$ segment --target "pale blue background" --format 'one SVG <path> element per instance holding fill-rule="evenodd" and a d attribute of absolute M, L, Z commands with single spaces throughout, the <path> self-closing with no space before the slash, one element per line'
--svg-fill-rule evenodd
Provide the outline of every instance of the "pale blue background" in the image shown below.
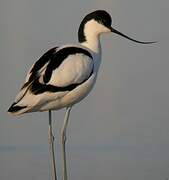
<path fill-rule="evenodd" d="M 50 178 L 47 132 L 48 124 L 47 117 L 47 113 L 39 113 L 27 114 L 18 118 L 14 118 L 5 113 L 8 108 L 24 80 L 27 71 L 33 63 L 48 49 L 54 46 L 77 41 L 77 29 L 82 18 L 88 13 L 96 9 L 106 9 L 114 18 L 114 27 L 123 32 L 139 40 L 146 41 L 157 40 L 160 42 L 155 45 L 142 45 L 131 42 L 116 35 L 104 35 L 102 38 L 103 56 L 103 60 L 96 86 L 92 92 L 85 100 L 74 107 L 72 112 L 68 130 L 68 147 L 69 179 L 74 180 L 144 180 L 164 180 L 169 177 L 169 11 L 169 0 L 70 0 L 1 0 L 0 5 L 0 103 L 0 180 L 45 180 Z M 59 144 L 59 131 L 63 118 L 64 113 L 62 110 L 54 113 L 54 126 L 58 146 Z M 57 162 L 60 163 L 60 151 L 57 154 Z M 59 176 L 60 178 L 61 172 L 59 167 Z"/>

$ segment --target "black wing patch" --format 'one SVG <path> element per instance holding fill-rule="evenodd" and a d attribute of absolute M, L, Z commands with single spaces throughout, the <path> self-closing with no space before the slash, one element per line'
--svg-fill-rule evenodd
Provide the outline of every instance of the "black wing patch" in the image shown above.
<path fill-rule="evenodd" d="M 53 57 L 54 59 L 54 54 L 55 54 L 58 47 L 55 47 L 49 50 L 35 63 L 30 72 L 31 75 L 30 76 L 28 81 L 23 85 L 21 89 L 25 88 L 26 87 L 33 81 L 37 78 L 38 71 L 44 66 L 47 62 L 52 60 Z"/>
<path fill-rule="evenodd" d="M 66 47 L 62 49 L 61 49 L 55 53 L 51 59 L 51 60 L 47 67 L 44 75 L 43 78 L 44 83 L 48 83 L 52 75 L 53 70 L 55 70 L 64 60 L 65 59 L 70 55 L 77 54 L 77 53 L 86 55 L 87 56 L 91 58 L 92 59 L 93 59 L 92 55 L 86 50 L 78 47 Z"/>
<path fill-rule="evenodd" d="M 38 81 L 38 79 L 35 80 L 32 84 L 30 88 L 30 91 L 34 94 L 36 95 L 41 94 L 45 92 L 58 92 L 71 91 L 77 87 L 78 86 L 82 84 L 90 78 L 93 73 L 93 68 L 92 71 L 87 79 L 86 78 L 83 82 L 79 83 L 73 84 L 63 87 L 54 86 L 49 84 L 50 85 L 43 84 Z"/>
<path fill-rule="evenodd" d="M 37 71 L 41 69 L 48 61 L 53 59 L 55 52 L 56 54 L 56 49 L 59 47 L 55 47 L 51 49 L 46 52 L 35 64 L 31 70 L 30 73 L 32 73 L 32 77 L 30 77 L 30 80 L 32 80 L 34 75 L 38 72 Z"/>
<path fill-rule="evenodd" d="M 87 79 L 80 83 L 73 84 L 63 87 L 54 86 L 46 83 L 48 83 L 52 75 L 53 70 L 60 66 L 61 63 L 70 55 L 77 54 L 77 53 L 86 55 L 92 59 L 93 59 L 92 55 L 86 50 L 82 48 L 76 47 L 66 47 L 62 49 L 61 49 L 58 51 L 56 51 L 56 48 L 54 48 L 50 50 L 46 53 L 36 62 L 31 71 L 32 74 L 31 75 L 28 82 L 27 82 L 29 86 L 30 83 L 30 91 L 34 94 L 36 95 L 39 94 L 46 92 L 59 92 L 70 91 L 74 89 L 78 86 L 83 83 L 89 79 L 93 72 L 93 68 L 92 67 L 92 71 Z M 45 84 L 39 82 L 39 77 L 37 77 L 38 70 L 39 70 L 49 61 L 50 61 L 46 68 L 45 73 L 43 77 L 43 80 Z"/>

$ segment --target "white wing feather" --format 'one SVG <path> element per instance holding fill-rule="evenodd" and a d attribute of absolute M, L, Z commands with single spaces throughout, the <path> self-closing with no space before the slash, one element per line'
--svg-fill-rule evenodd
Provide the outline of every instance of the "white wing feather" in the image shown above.
<path fill-rule="evenodd" d="M 71 55 L 63 61 L 61 65 L 56 69 L 53 72 L 50 80 L 48 84 L 55 85 L 53 86 L 65 87 L 72 84 L 77 84 L 82 82 L 89 77 L 90 74 L 93 68 L 93 62 L 91 58 L 82 54 L 74 54 L 76 55 Z"/>

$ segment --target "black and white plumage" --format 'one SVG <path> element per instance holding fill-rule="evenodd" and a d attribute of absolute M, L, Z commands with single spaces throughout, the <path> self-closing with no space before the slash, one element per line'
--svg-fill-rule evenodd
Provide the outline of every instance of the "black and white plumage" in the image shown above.
<path fill-rule="evenodd" d="M 113 32 L 118 34 L 133 41 L 146 44 L 154 42 L 143 42 L 137 41 L 123 34 L 111 27 L 112 21 L 111 17 L 106 11 L 102 10 L 97 10 L 87 15 L 83 20 L 80 25 L 78 33 L 79 44 L 71 44 L 53 48 L 46 52 L 32 67 L 28 72 L 25 82 L 16 98 L 14 102 L 11 106 L 8 111 L 9 112 L 14 115 L 19 115 L 28 112 L 51 110 L 56 110 L 64 107 L 71 106 L 81 100 L 89 93 L 93 86 L 95 82 L 101 59 L 101 55 L 100 34 L 102 33 Z"/>
<path fill-rule="evenodd" d="M 135 40 L 131 38 L 112 28 L 112 20 L 110 15 L 106 11 L 102 10 L 97 10 L 87 15 L 82 21 L 79 28 L 78 34 L 79 44 L 71 44 L 53 48 L 46 52 L 31 68 L 28 72 L 25 82 L 22 87 L 20 91 L 16 97 L 13 103 L 7 111 L 13 115 L 19 115 L 25 113 L 39 111 L 49 111 L 49 142 L 51 151 L 52 173 L 52 179 L 57 180 L 55 164 L 54 145 L 53 141 L 54 141 L 52 130 L 52 125 L 51 110 L 55 110 L 66 107 L 66 112 L 64 121 L 61 133 L 62 155 L 63 167 L 63 180 L 67 180 L 66 157 L 65 145 L 66 137 L 66 129 L 68 122 L 70 111 L 72 106 L 80 101 L 89 94 L 96 81 L 97 76 L 101 60 L 101 53 L 100 34 L 105 33 L 113 32 L 135 42 L 144 44 L 155 43 L 153 42 L 143 42 Z"/>
<path fill-rule="evenodd" d="M 59 109 L 63 107 L 68 106 L 77 102 L 83 98 L 89 90 L 88 86 L 91 86 L 91 82 L 94 77 L 94 69 L 93 54 L 86 49 L 82 47 L 74 45 L 68 45 L 57 48 L 53 48 L 43 55 L 32 67 L 29 71 L 27 75 L 26 80 L 15 100 L 14 104 L 9 108 L 9 112 L 11 112 L 14 114 L 21 114 L 26 112 L 41 111 Z"/>

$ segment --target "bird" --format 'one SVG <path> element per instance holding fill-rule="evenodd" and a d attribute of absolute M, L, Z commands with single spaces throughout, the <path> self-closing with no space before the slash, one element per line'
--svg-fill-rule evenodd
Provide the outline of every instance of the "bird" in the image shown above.
<path fill-rule="evenodd" d="M 78 31 L 78 43 L 68 44 L 60 46 L 57 46 L 49 50 L 36 61 L 27 73 L 25 81 L 11 106 L 9 107 L 8 112 L 9 113 L 16 116 L 26 113 L 41 111 L 49 111 L 49 140 L 53 162 L 53 180 L 57 179 L 55 165 L 53 144 L 54 138 L 52 130 L 52 124 L 51 111 L 66 108 L 65 116 L 61 133 L 63 169 L 63 180 L 67 180 L 66 157 L 65 145 L 66 139 L 66 130 L 70 113 L 72 106 L 76 104 L 85 98 L 93 88 L 97 78 L 100 65 L 102 52 L 101 50 L 100 35 L 106 33 L 114 33 L 137 43 L 148 44 L 157 43 L 154 41 L 150 42 L 138 41 L 122 33 L 113 27 L 112 18 L 108 12 L 104 10 L 95 10 L 84 17 L 81 22 Z"/>

